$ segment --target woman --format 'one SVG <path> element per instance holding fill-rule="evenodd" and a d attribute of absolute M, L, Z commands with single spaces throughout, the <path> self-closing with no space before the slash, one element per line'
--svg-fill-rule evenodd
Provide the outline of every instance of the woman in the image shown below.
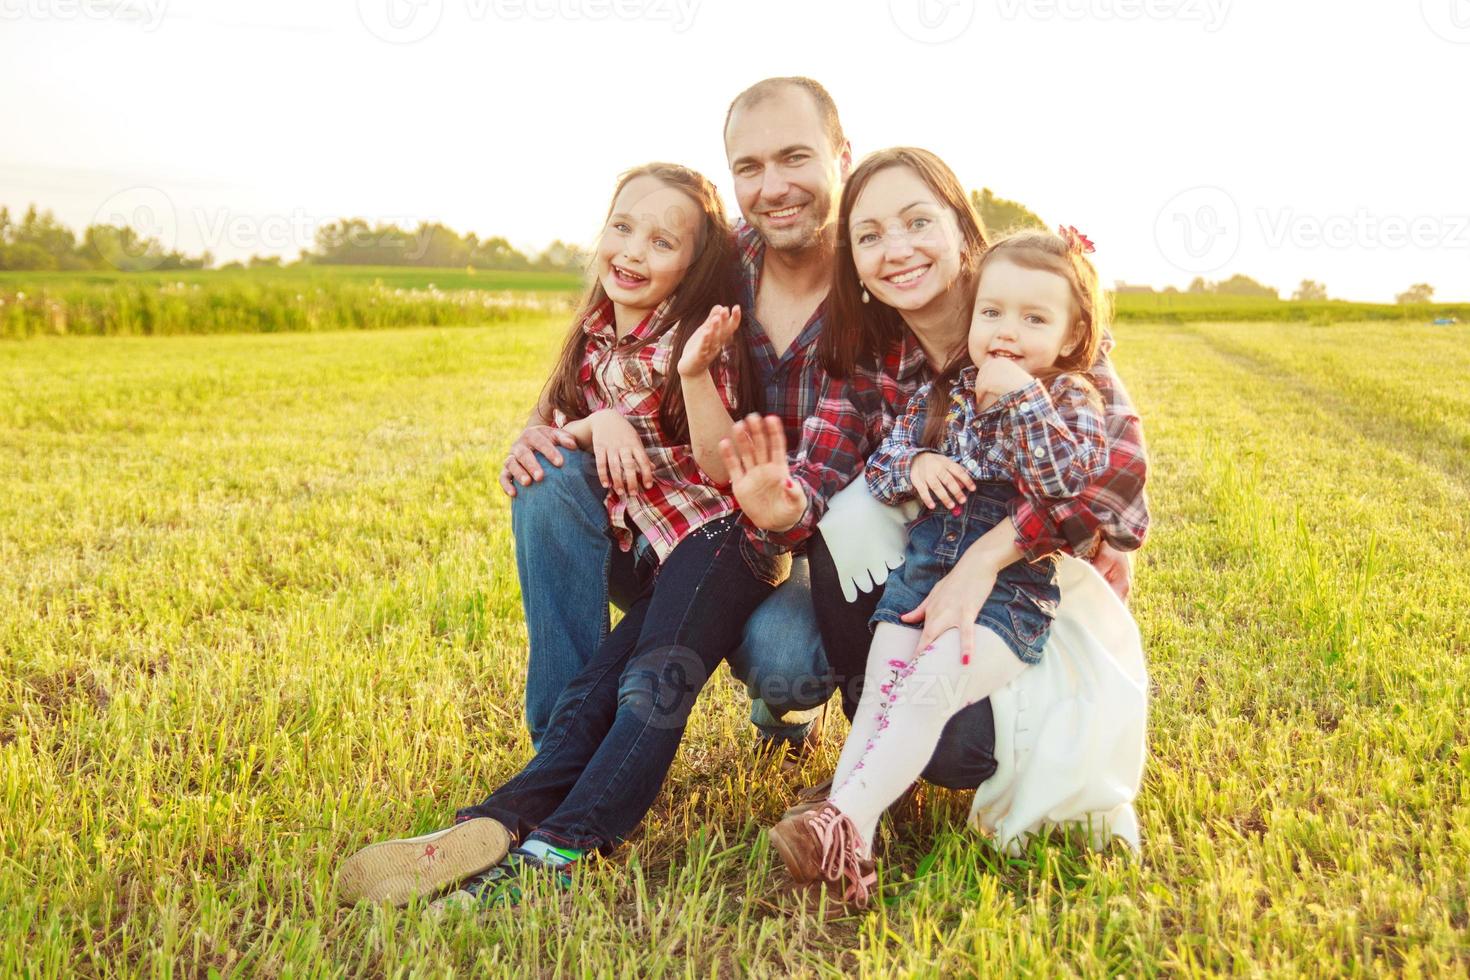
<path fill-rule="evenodd" d="M 831 322 L 821 344 L 827 378 L 818 412 L 808 421 L 794 465 L 788 468 L 780 426 L 753 416 L 735 426 L 722 451 L 754 545 L 782 550 L 812 535 L 813 596 L 825 646 L 842 691 L 844 711 L 851 719 L 861 695 L 872 614 L 888 571 L 902 560 L 905 521 L 915 505 L 890 509 L 874 502 L 858 474 L 917 388 L 938 373 L 964 344 L 972 312 L 974 267 L 987 245 L 980 223 L 954 174 L 932 152 L 899 147 L 871 155 L 856 168 L 845 187 L 838 218 L 838 243 L 848 254 L 836 264 Z M 1144 692 L 1141 649 L 1127 612 L 1090 568 L 1072 561 L 1058 575 L 1064 596 L 1053 646 L 1072 645 L 1045 658 L 1058 669 L 1031 672 L 994 696 L 998 772 L 977 795 L 972 818 L 1009 844 L 1047 823 L 1095 818 L 1100 838 L 1114 833 L 1136 843 L 1131 804 L 1141 771 Z M 1046 512 L 1024 503 L 972 546 L 904 622 L 924 624 L 920 647 L 949 630 L 971 622 L 1003 567 L 1063 548 L 1084 556 L 1102 539 L 1125 551 L 1139 546 L 1147 529 L 1146 467 L 1138 421 L 1104 355 L 1093 375 L 1106 403 L 1110 469 L 1079 498 Z M 1037 746 L 1017 735 L 1023 682 L 1041 695 L 1050 715 L 1040 725 L 1071 715 L 1092 689 L 1109 697 L 1108 708 L 1123 713 L 1108 731 L 1095 711 L 1082 719 L 1096 726 L 1094 745 L 1108 745 L 1104 767 L 1072 756 L 1042 762 L 1022 757 Z M 820 786 L 797 811 L 825 802 Z M 1081 611 L 1072 606 L 1074 595 L 1087 601 Z"/>

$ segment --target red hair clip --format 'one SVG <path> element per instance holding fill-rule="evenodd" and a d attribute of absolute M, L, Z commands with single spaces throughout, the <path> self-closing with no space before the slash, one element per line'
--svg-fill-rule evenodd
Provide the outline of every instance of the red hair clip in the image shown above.
<path fill-rule="evenodd" d="M 1067 245 L 1070 251 L 1080 254 L 1086 254 L 1095 252 L 1094 243 L 1073 226 L 1062 226 L 1058 225 L 1058 233 Z"/>

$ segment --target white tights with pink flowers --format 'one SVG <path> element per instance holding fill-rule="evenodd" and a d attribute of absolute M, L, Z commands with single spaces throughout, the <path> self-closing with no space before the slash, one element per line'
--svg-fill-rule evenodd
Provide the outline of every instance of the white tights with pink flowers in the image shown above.
<path fill-rule="evenodd" d="M 879 817 L 922 773 L 933 754 L 945 725 L 961 708 L 985 698 L 1016 678 L 1027 666 L 996 633 L 983 626 L 974 626 L 974 652 L 969 664 L 962 664 L 958 629 L 947 630 L 926 652 L 917 650 L 921 630 L 888 623 L 879 623 L 870 649 L 862 698 L 835 772 L 830 802 L 855 823 L 861 836 L 864 856 L 869 856 Z"/>

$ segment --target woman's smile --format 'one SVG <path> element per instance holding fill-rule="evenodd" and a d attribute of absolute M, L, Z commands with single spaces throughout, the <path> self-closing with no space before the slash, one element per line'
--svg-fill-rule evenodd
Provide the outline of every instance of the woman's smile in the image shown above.
<path fill-rule="evenodd" d="M 923 280 L 932 267 L 932 263 L 928 263 L 914 267 L 883 277 L 886 282 L 899 289 L 911 289 L 917 287 Z"/>

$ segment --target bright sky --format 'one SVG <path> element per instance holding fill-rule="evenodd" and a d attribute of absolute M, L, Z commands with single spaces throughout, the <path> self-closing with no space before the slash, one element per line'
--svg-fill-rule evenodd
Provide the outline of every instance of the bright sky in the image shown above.
<path fill-rule="evenodd" d="M 935 150 L 971 188 L 987 186 L 1093 238 L 1104 277 L 1161 286 L 1245 272 L 1289 294 L 1303 277 L 1325 282 L 1332 296 L 1385 302 L 1413 282 L 1429 281 L 1440 300 L 1470 300 L 1470 214 L 1463 101 L 1470 88 L 1470 0 L 672 0 L 0 0 L 0 204 L 47 206 L 75 229 L 111 216 L 144 216 L 166 240 L 192 254 L 208 247 L 221 261 L 266 252 L 294 257 L 320 223 L 348 215 L 412 224 L 424 218 L 535 249 L 555 238 L 591 243 L 620 169 L 655 158 L 690 164 L 717 180 L 734 211 L 720 131 L 726 104 L 743 86 L 771 74 L 810 74 L 832 91 L 856 153 L 904 143 Z"/>

